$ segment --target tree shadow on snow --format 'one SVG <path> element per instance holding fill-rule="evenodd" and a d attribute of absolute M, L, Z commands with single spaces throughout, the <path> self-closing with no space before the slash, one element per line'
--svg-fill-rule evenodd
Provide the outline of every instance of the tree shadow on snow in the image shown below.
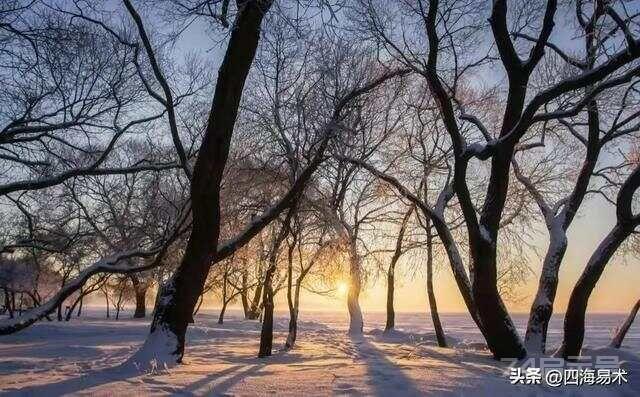
<path fill-rule="evenodd" d="M 357 357 L 365 362 L 368 378 L 368 383 L 371 388 L 372 393 L 377 396 L 403 395 L 404 396 L 416 396 L 425 395 L 416 386 L 413 380 L 406 375 L 401 368 L 387 357 L 386 353 L 380 350 L 363 336 L 350 336 L 351 342 L 353 343 Z"/>

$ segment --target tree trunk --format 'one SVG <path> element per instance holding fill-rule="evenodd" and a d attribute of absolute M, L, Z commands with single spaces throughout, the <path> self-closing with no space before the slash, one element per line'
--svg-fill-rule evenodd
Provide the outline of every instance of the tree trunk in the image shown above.
<path fill-rule="evenodd" d="M 197 314 L 201 308 L 201 307 L 203 303 L 204 297 L 204 292 L 203 295 L 202 293 L 198 299 L 198 302 L 194 311 L 193 316 L 197 315 Z"/>
<path fill-rule="evenodd" d="M 9 314 L 9 318 L 12 319 L 14 318 L 14 313 L 13 308 L 11 304 L 11 300 L 10 295 L 6 287 L 4 290 L 5 307 Z"/>
<path fill-rule="evenodd" d="M 293 349 L 297 335 L 297 307 L 292 295 L 293 291 L 293 252 L 295 248 L 295 243 L 288 246 L 287 266 L 287 300 L 290 318 L 289 320 L 288 333 L 285 345 L 285 349 Z M 299 283 L 296 286 L 296 295 L 298 292 Z"/>
<path fill-rule="evenodd" d="M 290 222 L 295 210 L 295 206 L 292 206 L 288 211 L 276 238 L 273 244 L 269 259 L 269 267 L 267 270 L 265 278 L 263 299 L 264 313 L 258 357 L 265 357 L 272 355 L 273 335 L 274 297 L 273 278 L 276 270 L 279 251 L 282 243 L 288 235 Z"/>
<path fill-rule="evenodd" d="M 226 307 L 228 303 L 227 296 L 228 274 L 226 269 L 223 278 L 222 299 L 222 306 L 220 314 L 218 320 L 218 324 L 223 324 L 225 311 L 226 311 Z"/>
<path fill-rule="evenodd" d="M 497 285 L 497 243 L 499 225 L 503 210 L 507 192 L 511 159 L 513 155 L 513 150 L 505 150 L 494 155 L 491 160 L 492 170 L 480 221 L 475 230 L 470 229 L 469 236 L 469 242 L 473 274 L 472 281 L 472 289 L 474 300 L 483 327 L 488 348 L 496 359 L 509 358 L 515 358 L 520 359 L 526 357 L 526 350 L 500 295 Z M 524 100 L 525 92 L 511 93 L 506 107 L 517 106 Z M 519 111 L 514 115 L 505 110 L 505 118 L 518 117 Z M 510 121 L 505 121 L 504 126 L 511 125 Z M 512 101 L 516 101 L 518 105 L 514 105 Z"/>
<path fill-rule="evenodd" d="M 249 306 L 248 298 L 247 294 L 248 290 L 248 273 L 246 269 L 244 269 L 242 273 L 242 284 L 241 299 L 243 310 L 243 312 L 245 319 L 248 319 L 250 309 Z"/>
<path fill-rule="evenodd" d="M 440 321 L 433 285 L 433 237 L 431 233 L 430 223 L 427 219 L 428 230 L 427 235 L 427 292 L 431 316 L 438 345 L 438 346 L 443 347 L 447 346 L 445 334 Z"/>
<path fill-rule="evenodd" d="M 135 295 L 135 302 L 136 304 L 134 313 L 133 318 L 144 318 L 146 315 L 146 295 L 148 288 L 148 284 L 140 281 L 136 274 L 132 274 L 128 277 L 130 277 L 134 291 Z"/>
<path fill-rule="evenodd" d="M 402 253 L 402 247 L 404 236 L 408 222 L 415 207 L 413 204 L 403 217 L 397 237 L 394 252 L 389 265 L 387 276 L 387 315 L 385 328 L 385 332 L 392 330 L 395 326 L 394 294 L 395 284 L 394 278 L 395 276 L 395 267 Z"/>
<path fill-rule="evenodd" d="M 574 359 L 580 355 L 581 350 L 584 337 L 585 325 L 585 316 L 589 298 L 606 265 L 612 256 L 625 239 L 633 232 L 633 227 L 626 227 L 620 224 L 616 224 L 606 237 L 604 238 L 590 258 L 581 276 L 572 290 L 564 320 L 564 338 L 561 346 L 556 354 L 566 359 Z"/>
<path fill-rule="evenodd" d="M 105 294 L 106 308 L 106 318 L 110 318 L 110 305 L 108 293 L 107 293 L 105 289 L 104 296 Z"/>
<path fill-rule="evenodd" d="M 359 302 L 359 297 L 361 289 L 361 284 L 362 280 L 360 259 L 357 250 L 356 242 L 353 238 L 350 244 L 349 258 L 350 264 L 350 282 L 347 299 L 347 303 L 350 320 L 348 333 L 352 335 L 358 335 L 363 333 L 363 317 Z"/>
<path fill-rule="evenodd" d="M 560 213 L 556 215 L 544 212 L 549 210 L 542 209 L 544 218 L 551 217 L 547 224 L 550 242 L 544 259 L 536 296 L 531 308 L 525 336 L 525 346 L 529 354 L 541 355 L 545 353 L 548 325 L 551 318 L 558 285 L 558 278 L 561 264 L 567 249 L 567 238 L 566 233 L 583 201 L 585 196 L 602 148 L 600 141 L 600 120 L 598 106 L 596 101 L 590 101 L 587 107 L 588 138 L 586 155 L 571 194 L 566 201 Z M 534 190 L 533 195 L 539 194 Z"/>
<path fill-rule="evenodd" d="M 275 271 L 275 263 L 266 271 L 263 300 L 264 312 L 258 357 L 263 357 L 270 356 L 272 352 L 273 334 L 273 312 L 274 310 L 272 278 Z"/>
<path fill-rule="evenodd" d="M 393 330 L 395 326 L 394 296 L 394 283 L 395 263 L 392 262 L 389 266 L 387 274 L 387 294 L 386 315 L 386 319 L 385 332 Z"/>
<path fill-rule="evenodd" d="M 82 310 L 83 306 L 84 295 L 82 295 L 80 299 L 80 301 L 78 307 L 77 313 L 77 317 L 80 317 L 81 315 Z"/>
<path fill-rule="evenodd" d="M 117 301 L 116 302 L 116 315 L 115 319 L 116 321 L 119 320 L 119 315 L 121 310 L 125 285 L 123 285 L 125 284 L 121 285 Z"/>
<path fill-rule="evenodd" d="M 219 316 L 218 320 L 218 324 L 223 324 L 226 310 L 228 303 L 228 301 L 223 301 L 223 303 Z"/>
<path fill-rule="evenodd" d="M 298 278 L 294 294 L 294 299 L 292 311 L 290 313 L 290 318 L 289 325 L 288 334 L 285 345 L 286 349 L 292 349 L 295 345 L 297 338 L 297 329 L 299 313 L 299 305 L 300 287 L 302 282 L 302 278 Z"/>
<path fill-rule="evenodd" d="M 561 263 L 567 248 L 567 240 L 565 231 L 562 229 L 550 232 L 550 245 L 544 259 L 537 292 L 531 308 L 525 336 L 525 344 L 528 354 L 540 355 L 545 353 L 546 347 L 546 342 L 548 326 L 553 312 L 553 304 L 556 295 L 558 283 L 558 275 Z"/>
<path fill-rule="evenodd" d="M 192 231 L 181 263 L 174 275 L 162 288 L 151 326 L 150 334 L 142 348 L 132 359 L 147 362 L 152 358 L 171 364 L 181 362 L 184 352 L 185 335 L 188 324 L 193 321 L 193 312 L 198 298 L 202 292 L 213 259 L 217 248 L 220 229 L 220 191 L 223 175 L 229 152 L 231 139 L 246 78 L 254 58 L 260 35 L 261 21 L 271 5 L 271 1 L 254 1 L 241 2 L 232 28 L 225 55 L 219 70 L 212 107 L 207 126 L 195 165 L 191 183 Z"/>
<path fill-rule="evenodd" d="M 616 348 L 620 348 L 624 339 L 634 320 L 637 314 L 640 309 L 640 300 L 638 300 L 634 306 L 623 324 L 621 324 L 611 342 L 610 346 Z"/>
<path fill-rule="evenodd" d="M 70 321 L 71 318 L 76 307 L 82 299 L 84 295 L 83 296 L 81 291 L 81 295 L 76 298 L 73 302 L 68 308 L 67 313 L 66 311 L 65 321 Z"/>
<path fill-rule="evenodd" d="M 263 282 L 259 282 L 254 292 L 254 296 L 251 302 L 251 305 L 248 313 L 247 319 L 253 320 L 258 319 L 261 313 L 261 300 L 263 291 L 263 287 L 264 283 Z"/>

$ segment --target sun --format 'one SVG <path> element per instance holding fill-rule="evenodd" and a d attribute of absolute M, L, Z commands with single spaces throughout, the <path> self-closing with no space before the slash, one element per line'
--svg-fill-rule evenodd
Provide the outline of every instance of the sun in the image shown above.
<path fill-rule="evenodd" d="M 342 296 L 346 296 L 349 290 L 349 285 L 347 282 L 343 281 L 338 281 L 336 284 L 336 290 L 338 295 Z"/>

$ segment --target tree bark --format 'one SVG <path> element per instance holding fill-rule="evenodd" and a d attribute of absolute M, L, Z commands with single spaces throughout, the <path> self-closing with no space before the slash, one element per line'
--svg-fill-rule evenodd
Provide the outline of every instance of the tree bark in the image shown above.
<path fill-rule="evenodd" d="M 11 304 L 11 298 L 7 288 L 4 288 L 5 307 L 7 310 L 9 314 L 9 318 L 12 319 L 14 318 L 14 312 L 13 308 Z"/>
<path fill-rule="evenodd" d="M 359 302 L 359 297 L 361 289 L 362 276 L 361 271 L 361 262 L 357 250 L 357 243 L 355 239 L 351 239 L 349 247 L 350 281 L 347 298 L 347 304 L 350 320 L 348 333 L 352 335 L 358 335 L 363 333 L 363 317 Z"/>
<path fill-rule="evenodd" d="M 254 292 L 254 296 L 251 302 L 250 308 L 246 317 L 246 319 L 254 320 L 259 318 L 261 311 L 261 301 L 263 290 L 264 281 L 258 283 Z"/>
<path fill-rule="evenodd" d="M 136 358 L 146 359 L 151 355 L 158 355 L 164 360 L 181 362 L 184 352 L 185 335 L 188 324 L 193 321 L 192 314 L 198 298 L 202 292 L 214 256 L 217 249 L 220 229 L 220 194 L 223 172 L 227 161 L 231 139 L 245 82 L 254 58 L 260 35 L 260 27 L 265 14 L 271 6 L 271 1 L 254 1 L 248 0 L 239 2 L 238 11 L 231 33 L 224 58 L 219 70 L 212 107 L 207 126 L 195 165 L 191 185 L 192 216 L 193 220 L 192 231 L 181 263 L 174 275 L 162 288 L 151 326 L 150 335 Z M 158 340 L 163 340 L 163 352 L 157 352 Z"/>
<path fill-rule="evenodd" d="M 248 290 L 248 273 L 246 269 L 244 269 L 242 273 L 242 283 L 241 300 L 245 319 L 248 319 L 250 309 L 249 307 L 249 303 L 247 294 Z"/>
<path fill-rule="evenodd" d="M 615 335 L 612 339 L 610 346 L 616 348 L 620 348 L 624 339 L 634 320 L 637 314 L 640 309 L 640 300 L 638 300 L 632 309 L 625 321 L 618 329 Z"/>
<path fill-rule="evenodd" d="M 622 243 L 633 231 L 632 227 L 616 224 L 608 234 L 602 241 L 590 258 L 582 274 L 571 293 L 564 321 L 564 337 L 561 346 L 556 354 L 566 359 L 572 360 L 578 357 L 580 354 L 584 338 L 585 326 L 585 316 L 589 298 L 605 268 L 610 259 Z"/>
<path fill-rule="evenodd" d="M 392 262 L 389 266 L 387 274 L 387 294 L 386 313 L 386 317 L 385 332 L 393 330 L 395 326 L 394 294 L 394 289 L 395 263 Z"/>
<path fill-rule="evenodd" d="M 289 245 L 287 253 L 287 301 L 290 319 L 289 317 L 288 333 L 285 345 L 285 349 L 291 349 L 294 347 L 297 336 L 297 295 L 294 302 L 293 291 L 293 253 L 296 246 L 294 239 L 294 243 Z M 298 285 L 296 285 L 296 295 L 298 292 Z"/>
<path fill-rule="evenodd" d="M 430 221 L 427 218 L 427 265 L 427 291 L 430 313 L 434 327 L 437 342 L 439 347 L 447 347 L 445 334 L 441 324 L 435 295 L 433 285 L 433 238 L 431 231 Z"/>
<path fill-rule="evenodd" d="M 272 278 L 275 271 L 275 266 L 270 266 L 266 273 L 263 300 L 263 305 L 264 309 L 258 357 L 263 357 L 270 356 L 272 352 L 273 336 L 273 305 L 274 307 L 273 296 L 274 293 L 272 283 Z"/>
<path fill-rule="evenodd" d="M 263 319 L 258 357 L 265 357 L 272 355 L 273 335 L 274 301 L 273 277 L 276 270 L 279 251 L 282 243 L 290 232 L 289 226 L 293 215 L 295 211 L 295 205 L 290 208 L 276 237 L 273 244 L 269 259 L 269 267 L 266 273 L 264 285 L 263 306 L 264 306 Z"/>
<path fill-rule="evenodd" d="M 141 282 L 136 274 L 132 274 L 128 277 L 130 277 L 134 291 L 136 304 L 134 313 L 132 318 L 144 318 L 146 315 L 146 295 L 148 288 L 148 284 L 145 282 Z"/>
<path fill-rule="evenodd" d="M 77 313 L 77 317 L 80 317 L 82 312 L 84 296 L 81 296 L 80 301 L 78 307 Z"/>
<path fill-rule="evenodd" d="M 387 315 L 385 328 L 385 332 L 392 330 L 395 326 L 394 294 L 395 284 L 395 267 L 402 253 L 402 245 L 408 222 L 415 206 L 411 205 L 409 209 L 403 217 L 397 237 L 394 252 L 390 262 L 387 274 Z"/>
<path fill-rule="evenodd" d="M 224 300 L 223 301 L 222 307 L 218 318 L 217 324 L 223 324 L 224 322 L 224 318 L 226 310 L 228 303 L 228 301 Z"/>

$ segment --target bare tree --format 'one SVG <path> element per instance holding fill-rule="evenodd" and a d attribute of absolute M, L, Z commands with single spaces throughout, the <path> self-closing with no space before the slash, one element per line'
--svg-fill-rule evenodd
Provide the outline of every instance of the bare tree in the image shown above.
<path fill-rule="evenodd" d="M 480 117 L 466 114 L 460 92 L 461 83 L 466 76 L 485 65 L 495 65 L 492 49 L 478 48 L 461 59 L 462 40 L 470 43 L 484 31 L 474 14 L 484 11 L 469 3 L 456 2 L 457 7 L 434 0 L 417 2 L 411 5 L 402 4 L 397 9 L 400 15 L 420 21 L 428 47 L 428 52 L 416 51 L 416 45 L 423 46 L 422 40 L 403 34 L 403 29 L 391 33 L 389 26 L 399 26 L 387 12 L 375 1 L 366 0 L 359 3 L 364 24 L 394 59 L 401 61 L 425 79 L 442 115 L 442 124 L 448 133 L 454 148 L 454 173 L 452 186 L 462 210 L 468 235 L 472 274 L 472 293 L 488 346 L 496 358 L 526 356 L 526 350 L 505 307 L 497 286 L 498 232 L 503 221 L 510 183 L 511 161 L 526 136 L 535 124 L 568 116 L 580 111 L 601 92 L 629 81 L 637 72 L 633 63 L 640 55 L 636 40 L 621 29 L 627 43 L 626 47 L 601 60 L 593 69 L 579 72 L 568 78 L 531 92 L 531 76 L 543 57 L 557 18 L 557 1 L 547 1 L 544 8 L 530 10 L 528 14 L 540 15 L 539 32 L 532 45 L 523 48 L 515 46 L 510 34 L 510 23 L 516 31 L 522 22 L 508 14 L 508 2 L 499 0 L 493 2 L 488 26 L 494 39 L 498 57 L 507 79 L 506 96 L 502 120 L 490 130 Z M 482 161 L 489 160 L 489 179 L 482 203 L 474 203 L 467 178 L 470 164 L 475 158 Z M 460 126 L 467 122 L 477 127 L 481 140 L 468 145 L 469 136 L 465 136 Z M 553 102 L 560 97 L 573 97 L 561 107 L 553 106 Z M 579 91 L 591 86 L 590 90 L 582 96 Z M 532 24 L 527 24 L 527 29 L 532 30 Z"/>

